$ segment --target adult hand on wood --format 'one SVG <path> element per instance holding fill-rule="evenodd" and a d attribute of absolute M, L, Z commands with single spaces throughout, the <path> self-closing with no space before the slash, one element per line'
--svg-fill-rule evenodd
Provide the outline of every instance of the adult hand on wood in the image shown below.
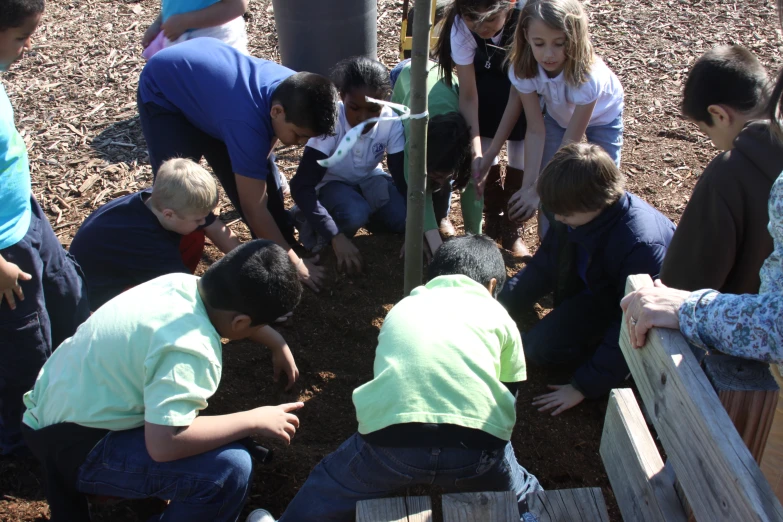
<path fill-rule="evenodd" d="M 625 314 L 631 343 L 636 348 L 640 348 L 646 343 L 646 335 L 651 327 L 662 327 L 674 329 L 679 329 L 679 321 L 678 312 L 680 307 L 690 293 L 688 292 L 667 287 L 659 280 L 655 280 L 654 286 L 640 289 L 625 296 L 620 303 L 622 309 Z"/>
<path fill-rule="evenodd" d="M 24 294 L 20 282 L 23 281 L 28 281 L 32 279 L 31 275 L 23 271 L 14 263 L 7 261 L 0 255 L 0 307 L 4 296 L 11 310 L 16 309 L 16 304 L 15 297 L 21 301 L 24 300 Z"/>
<path fill-rule="evenodd" d="M 555 409 L 550 415 L 555 416 L 581 403 L 584 399 L 584 395 L 571 384 L 565 385 L 549 385 L 547 386 L 552 392 L 534 397 L 532 404 L 535 406 L 540 406 L 537 411 L 543 412 Z"/>
<path fill-rule="evenodd" d="M 523 187 L 513 194 L 509 200 L 508 207 L 508 211 L 510 220 L 517 223 L 526 221 L 534 216 L 540 201 L 534 184 L 528 187 Z"/>

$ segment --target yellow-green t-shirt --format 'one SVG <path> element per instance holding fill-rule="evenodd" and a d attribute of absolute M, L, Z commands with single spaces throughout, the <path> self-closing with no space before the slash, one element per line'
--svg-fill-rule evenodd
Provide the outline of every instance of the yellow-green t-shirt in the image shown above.
<path fill-rule="evenodd" d="M 354 390 L 353 397 L 360 433 L 367 434 L 395 424 L 410 423 L 454 424 L 484 431 L 503 440 L 509 440 L 516 420 L 515 399 L 504 384 L 526 380 L 526 369 L 520 334 L 514 322 L 505 310 L 480 284 L 464 275 L 440 276 L 412 291 L 411 295 L 398 303 L 387 315 L 379 336 L 374 365 L 374 379 Z"/>
<path fill-rule="evenodd" d="M 69 338 L 60 345 L 40 371 L 33 389 L 24 395 L 25 412 L 23 422 L 34 430 L 62 422 L 70 422 L 90 427 L 112 430 L 124 430 L 143 426 L 145 422 L 170 426 L 188 426 L 218 388 L 222 370 L 222 348 L 220 336 L 211 323 L 197 288 L 198 277 L 187 274 L 170 274 L 155 279 L 124 292 L 101 307 Z"/>

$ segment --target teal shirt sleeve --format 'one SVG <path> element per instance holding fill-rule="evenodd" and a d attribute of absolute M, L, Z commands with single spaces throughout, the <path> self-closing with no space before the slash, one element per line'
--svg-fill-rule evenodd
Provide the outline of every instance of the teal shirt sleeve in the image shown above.
<path fill-rule="evenodd" d="M 167 426 L 189 426 L 201 410 L 207 408 L 207 401 L 216 391 L 220 380 L 221 366 L 205 355 L 212 347 L 204 346 L 203 352 L 189 343 L 188 348 L 171 345 L 157 352 L 156 356 L 144 362 L 147 375 L 144 388 L 144 418 L 146 422 Z"/>

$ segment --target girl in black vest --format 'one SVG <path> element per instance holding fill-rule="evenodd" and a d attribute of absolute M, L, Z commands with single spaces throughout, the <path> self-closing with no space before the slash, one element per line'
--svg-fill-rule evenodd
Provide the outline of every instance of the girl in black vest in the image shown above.
<path fill-rule="evenodd" d="M 459 84 L 460 110 L 470 127 L 473 150 L 473 172 L 475 183 L 482 177 L 482 151 L 489 147 L 503 118 L 511 88 L 505 64 L 507 51 L 511 44 L 519 14 L 514 1 L 508 0 L 455 0 L 445 15 L 436 52 L 446 83 L 452 84 L 454 68 Z M 502 241 L 503 247 L 511 251 L 516 258 L 530 255 L 520 235 L 521 230 L 508 219 L 505 209 L 510 196 L 522 186 L 523 170 L 523 139 L 526 129 L 525 118 L 518 113 L 506 115 L 506 120 L 517 119 L 506 143 L 508 160 L 505 178 L 502 182 L 497 157 L 483 159 L 489 169 L 484 192 L 485 234 Z"/>

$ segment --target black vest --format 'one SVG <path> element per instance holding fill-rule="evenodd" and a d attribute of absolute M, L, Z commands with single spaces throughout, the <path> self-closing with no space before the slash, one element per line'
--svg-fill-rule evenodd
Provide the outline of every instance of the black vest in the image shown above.
<path fill-rule="evenodd" d="M 471 33 L 477 45 L 474 61 L 474 66 L 479 103 L 478 111 L 480 136 L 489 138 L 493 138 L 502 118 L 512 86 L 508 77 L 508 68 L 506 60 L 509 49 L 513 43 L 516 26 L 520 13 L 519 9 L 512 9 L 502 31 L 501 41 L 496 46 L 491 39 L 484 40 L 472 31 Z M 523 112 L 508 138 L 511 142 L 522 140 L 526 131 L 526 120 Z"/>

